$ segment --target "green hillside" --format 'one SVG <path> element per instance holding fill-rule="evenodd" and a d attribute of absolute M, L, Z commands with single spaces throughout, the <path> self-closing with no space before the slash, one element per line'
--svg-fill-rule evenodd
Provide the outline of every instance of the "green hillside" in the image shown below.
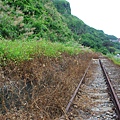
<path fill-rule="evenodd" d="M 0 34 L 1 36 L 7 39 L 34 39 L 39 40 L 40 38 L 44 38 L 53 41 L 58 41 L 62 42 L 66 41 L 71 40 L 73 39 L 71 31 L 67 26 L 67 25 L 64 21 L 63 23 L 63 18 L 61 14 L 59 14 L 55 8 L 50 0 L 23 0 L 19 1 L 9 0 L 2 0 L 0 5 L 1 12 L 0 16 L 1 20 L 0 25 L 0 30 L 1 28 Z"/>
<path fill-rule="evenodd" d="M 75 35 L 76 36 L 75 39 L 77 41 L 81 44 L 88 47 L 95 49 L 95 50 L 103 53 L 106 54 L 110 52 L 110 53 L 114 53 L 115 51 L 115 49 L 120 49 L 120 45 L 118 42 L 117 44 L 112 42 L 110 42 L 110 39 L 114 40 L 117 39 L 116 37 L 112 35 L 108 35 L 106 34 L 101 30 L 97 30 L 87 25 L 81 20 L 75 16 L 71 15 L 71 10 L 70 5 L 67 1 L 63 0 L 53 0 L 53 2 L 59 13 L 60 12 L 65 18 L 65 22 L 67 23 L 68 27 Z"/>
<path fill-rule="evenodd" d="M 57 41 L 58 42 L 62 42 L 75 41 L 79 44 L 92 48 L 96 51 L 101 52 L 105 54 L 109 53 L 113 53 L 117 50 L 115 49 L 120 49 L 119 44 L 113 43 L 108 40 L 111 39 L 118 39 L 114 36 L 105 34 L 102 30 L 97 30 L 87 25 L 81 20 L 75 16 L 71 15 L 71 11 L 70 4 L 65 0 L 23 0 L 19 1 L 11 0 L 0 0 L 0 36 L 5 39 L 10 40 L 39 40 L 44 39 L 49 40 L 53 42 Z"/>

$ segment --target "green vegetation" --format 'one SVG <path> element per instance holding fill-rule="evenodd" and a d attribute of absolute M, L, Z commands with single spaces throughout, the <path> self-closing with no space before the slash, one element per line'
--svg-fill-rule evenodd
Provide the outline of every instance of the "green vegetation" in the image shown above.
<path fill-rule="evenodd" d="M 71 11 L 69 2 L 68 2 L 65 0 L 52 0 L 59 13 L 64 14 L 71 14 Z"/>
<path fill-rule="evenodd" d="M 65 50 L 65 49 L 69 51 L 70 53 L 75 53 L 76 51 L 74 52 L 74 45 L 73 47 L 71 46 L 75 43 L 77 45 L 76 49 L 78 49 L 80 44 L 89 47 L 98 52 L 102 52 L 104 54 L 112 53 L 113 54 L 118 50 L 120 49 L 120 44 L 116 43 L 110 42 L 110 39 L 118 39 L 114 36 L 105 34 L 102 30 L 97 30 L 87 25 L 81 20 L 75 16 L 71 15 L 71 11 L 70 4 L 65 0 L 26 0 L 17 1 L 13 0 L 0 0 L 0 39 L 1 37 L 0 44 L 0 59 L 22 60 L 31 59 L 31 56 L 34 56 L 34 54 L 38 55 L 43 53 L 44 55 L 53 56 L 59 53 L 56 52 L 67 52 Z M 64 46 L 68 46 L 65 48 L 58 49 L 60 45 Z M 45 50 L 41 49 L 42 45 L 43 46 Z M 58 42 L 56 43 L 50 43 L 50 41 L 53 42 Z M 56 51 L 56 47 L 58 50 L 59 51 Z M 68 42 L 73 44 L 68 44 Z M 62 43 L 57 43 L 60 42 Z"/>
<path fill-rule="evenodd" d="M 0 40 L 0 59 L 1 61 L 4 60 L 3 62 L 10 60 L 16 61 L 20 61 L 27 60 L 31 59 L 35 57 L 34 55 L 39 56 L 43 56 L 41 55 L 52 57 L 60 57 L 60 55 L 64 52 L 65 52 L 72 55 L 73 54 L 77 54 L 81 51 L 80 47 L 79 47 L 74 44 L 74 47 L 73 45 L 72 47 L 73 43 L 67 43 L 65 44 L 57 42 L 53 43 L 52 43 L 49 41 L 42 40 L 40 41 L 33 41 L 35 40 L 27 41 L 20 41 L 16 40 L 14 41 Z"/>
<path fill-rule="evenodd" d="M 71 15 L 70 11 L 71 11 L 69 3 L 64 2 L 60 0 L 53 0 L 54 4 L 58 11 L 59 12 L 65 17 L 64 21 L 67 23 L 68 27 L 74 34 L 74 39 L 80 43 L 81 44 L 88 47 L 92 48 L 96 51 L 98 52 L 102 52 L 104 54 L 110 53 L 114 54 L 117 49 L 120 49 L 120 43 L 114 43 L 109 40 L 114 40 L 118 39 L 116 37 L 112 35 L 108 35 L 106 34 L 101 30 L 97 30 L 87 25 L 81 20 L 75 16 Z M 64 12 L 62 11 L 63 9 L 64 11 Z M 61 1 L 61 5 L 60 3 Z"/>
<path fill-rule="evenodd" d="M 26 2 L 26 0 L 17 1 L 11 0 L 0 0 L 0 8 L 1 12 L 0 17 L 0 35 L 7 39 L 13 39 L 11 40 L 18 39 L 34 39 L 38 40 L 41 38 L 42 38 L 53 41 L 58 41 L 62 42 L 71 40 L 73 39 L 71 31 L 63 21 L 63 18 L 61 14 L 57 12 L 57 11 L 50 0 L 30 0 Z"/>
<path fill-rule="evenodd" d="M 118 65 L 120 65 L 120 58 L 116 58 L 114 57 L 112 58 L 111 58 L 114 63 Z"/>
<path fill-rule="evenodd" d="M 112 54 L 107 54 L 107 57 L 111 59 L 109 60 L 112 60 L 115 64 L 120 65 L 120 58 Z"/>

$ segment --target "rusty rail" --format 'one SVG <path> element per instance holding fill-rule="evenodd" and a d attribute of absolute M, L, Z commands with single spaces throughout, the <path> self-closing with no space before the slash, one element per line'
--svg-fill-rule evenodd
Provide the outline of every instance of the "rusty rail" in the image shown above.
<path fill-rule="evenodd" d="M 108 83 L 108 88 L 110 92 L 111 97 L 115 106 L 115 110 L 118 118 L 120 120 L 120 104 L 117 96 L 111 83 L 111 81 L 104 67 L 103 66 L 103 65 L 100 59 L 99 60 L 100 64 L 106 79 L 107 85 Z"/>
<path fill-rule="evenodd" d="M 100 65 L 103 71 L 103 75 L 104 73 L 106 80 L 107 85 L 108 83 L 108 87 L 110 94 L 111 98 L 114 104 L 116 113 L 118 118 L 118 120 L 120 120 L 120 104 L 117 96 L 111 83 L 111 81 L 102 63 L 100 59 L 99 58 Z M 69 102 L 66 108 L 66 113 L 69 112 L 69 109 L 78 91 L 80 87 L 83 82 L 86 75 L 91 64 L 91 62 L 90 62 L 86 70 L 85 71 L 85 72 L 81 80 L 80 81 L 80 82 L 77 87 Z"/>
<path fill-rule="evenodd" d="M 70 100 L 66 108 L 66 114 L 68 112 L 71 105 L 80 87 L 83 82 L 84 79 L 91 64 L 91 60 L 86 70 L 85 71 L 85 72 L 81 80 L 80 81 L 80 82 L 77 87 Z"/>

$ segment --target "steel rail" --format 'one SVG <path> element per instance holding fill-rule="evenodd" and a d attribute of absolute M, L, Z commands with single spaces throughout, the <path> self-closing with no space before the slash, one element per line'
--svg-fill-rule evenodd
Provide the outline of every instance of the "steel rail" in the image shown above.
<path fill-rule="evenodd" d="M 120 120 L 120 104 L 117 96 L 111 83 L 111 81 L 102 63 L 100 59 L 99 60 L 100 64 L 106 79 L 106 81 L 108 85 L 108 89 L 109 89 L 112 100 L 115 106 L 115 110 L 118 118 Z"/>
<path fill-rule="evenodd" d="M 88 69 L 86 69 L 84 74 L 77 87 L 70 100 L 69 101 L 69 102 L 66 108 L 66 114 L 68 112 L 71 105 L 80 87 L 83 82 L 84 79 L 91 64 L 92 59 L 89 63 L 88 67 L 86 68 Z"/>

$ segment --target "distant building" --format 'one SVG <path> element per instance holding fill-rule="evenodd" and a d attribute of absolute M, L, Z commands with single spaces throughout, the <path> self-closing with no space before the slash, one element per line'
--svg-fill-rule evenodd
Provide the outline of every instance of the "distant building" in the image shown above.
<path fill-rule="evenodd" d="M 114 40 L 110 39 L 111 42 L 119 42 L 118 39 Z"/>
<path fill-rule="evenodd" d="M 120 42 L 120 38 L 118 38 L 118 42 Z"/>
<path fill-rule="evenodd" d="M 110 39 L 110 41 L 115 42 L 120 42 L 120 38 L 119 38 L 115 40 Z"/>

